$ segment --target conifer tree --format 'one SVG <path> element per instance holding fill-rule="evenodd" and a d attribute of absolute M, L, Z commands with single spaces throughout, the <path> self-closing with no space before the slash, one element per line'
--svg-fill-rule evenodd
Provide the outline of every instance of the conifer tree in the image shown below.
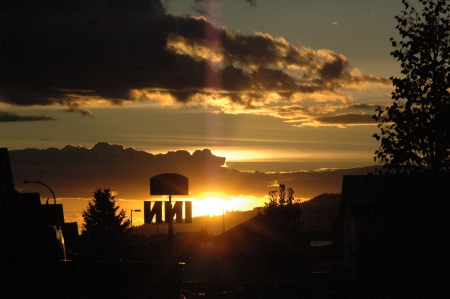
<path fill-rule="evenodd" d="M 115 198 L 110 189 L 97 189 L 94 193 L 94 198 L 88 203 L 88 207 L 81 213 L 84 221 L 83 226 L 82 236 L 85 240 L 87 249 L 87 254 L 90 259 L 99 260 L 120 260 L 125 238 L 125 229 L 130 226 L 130 220 L 126 218 L 126 212 L 116 204 Z"/>

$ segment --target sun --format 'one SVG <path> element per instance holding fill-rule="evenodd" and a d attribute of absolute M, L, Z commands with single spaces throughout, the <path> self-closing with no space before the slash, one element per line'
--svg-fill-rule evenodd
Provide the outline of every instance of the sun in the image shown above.
<path fill-rule="evenodd" d="M 235 207 L 233 207 L 236 203 L 231 200 L 227 196 L 220 194 L 204 194 L 206 195 L 200 197 L 200 198 L 196 199 L 195 206 L 195 211 L 194 216 L 204 216 L 208 215 L 210 216 L 221 215 L 227 211 L 235 209 Z"/>
<path fill-rule="evenodd" d="M 222 198 L 215 196 L 208 196 L 196 201 L 196 208 L 198 214 L 202 216 L 209 215 L 209 216 L 220 215 L 224 213 L 227 209 L 226 208 L 227 201 Z"/>
<path fill-rule="evenodd" d="M 206 192 L 208 193 L 201 194 L 193 198 L 192 199 L 193 203 L 192 210 L 193 217 L 206 216 L 219 216 L 228 212 L 245 211 L 253 210 L 257 207 L 260 207 L 264 205 L 264 199 L 251 196 L 245 196 L 241 195 L 237 196 L 214 192 Z"/>

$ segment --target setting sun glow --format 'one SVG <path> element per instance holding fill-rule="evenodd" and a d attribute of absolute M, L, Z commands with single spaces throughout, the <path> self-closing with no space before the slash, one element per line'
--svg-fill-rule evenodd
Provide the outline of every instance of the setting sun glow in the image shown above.
<path fill-rule="evenodd" d="M 193 212 L 194 216 L 201 216 L 210 215 L 208 216 L 220 215 L 228 211 L 237 210 L 242 210 L 243 207 L 240 199 L 235 197 L 230 198 L 220 195 L 213 194 L 215 195 L 206 195 L 200 199 L 196 199 L 193 205 Z"/>

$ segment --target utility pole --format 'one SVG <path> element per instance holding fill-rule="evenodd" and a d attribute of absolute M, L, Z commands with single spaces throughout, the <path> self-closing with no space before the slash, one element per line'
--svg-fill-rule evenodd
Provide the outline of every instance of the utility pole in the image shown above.
<path fill-rule="evenodd" d="M 223 215 L 222 219 L 223 217 L 222 221 L 223 219 L 222 224 L 222 233 L 226 232 L 225 231 L 225 219 L 224 206 L 222 209 L 222 217 Z"/>

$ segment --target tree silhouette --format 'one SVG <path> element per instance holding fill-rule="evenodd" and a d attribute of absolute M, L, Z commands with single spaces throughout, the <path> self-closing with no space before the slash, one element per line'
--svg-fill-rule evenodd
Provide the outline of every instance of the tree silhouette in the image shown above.
<path fill-rule="evenodd" d="M 120 259 L 123 252 L 125 242 L 125 229 L 130 226 L 130 220 L 125 218 L 127 213 L 116 204 L 115 197 L 109 189 L 97 189 L 94 193 L 94 198 L 88 203 L 88 207 L 81 213 L 84 221 L 83 225 L 82 236 L 85 241 L 88 259 L 99 260 L 115 260 Z"/>
<path fill-rule="evenodd" d="M 286 189 L 284 184 L 279 184 L 279 191 L 269 191 L 269 200 L 262 209 L 260 215 L 261 215 L 261 219 L 265 225 L 277 231 L 288 233 L 297 233 L 301 227 L 301 221 L 300 217 L 301 215 L 300 202 L 294 199 L 294 191 L 292 188 L 288 188 L 288 193 L 286 198 Z"/>
<path fill-rule="evenodd" d="M 445 0 L 420 0 L 419 2 L 423 7 L 419 13 L 408 1 L 402 0 L 405 8 L 401 15 L 395 16 L 398 23 L 397 28 L 402 38 L 401 42 L 391 37 L 392 44 L 396 49 L 390 54 L 401 63 L 403 77 L 399 78 L 390 77 L 395 88 L 392 93 L 393 105 L 383 109 L 378 105 L 373 116 L 381 132 L 372 136 L 380 142 L 379 149 L 375 151 L 374 160 L 382 165 L 386 173 L 392 172 L 399 173 L 448 173 L 450 169 L 450 57 L 450 4 Z"/>

